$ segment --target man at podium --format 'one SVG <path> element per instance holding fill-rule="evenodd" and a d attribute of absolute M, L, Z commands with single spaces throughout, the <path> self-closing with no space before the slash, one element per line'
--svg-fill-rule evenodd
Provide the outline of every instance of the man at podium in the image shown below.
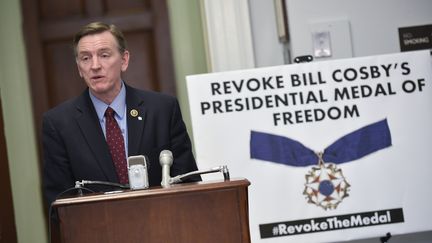
<path fill-rule="evenodd" d="M 150 91 L 138 90 L 128 85 L 126 81 L 122 79 L 121 74 L 127 70 L 130 56 L 123 33 L 115 26 L 97 22 L 85 25 L 75 36 L 73 41 L 75 58 L 79 74 L 88 86 L 82 94 L 57 106 L 44 114 L 42 128 L 43 136 L 44 166 L 44 184 L 45 196 L 49 206 L 59 194 L 70 188 L 74 187 L 76 181 L 89 180 L 128 184 L 127 167 L 126 161 L 128 156 L 139 155 L 145 155 L 149 158 L 148 177 L 150 186 L 161 185 L 161 167 L 158 160 L 159 154 L 162 150 L 171 150 L 174 158 L 170 173 L 174 176 L 197 170 L 196 163 L 191 150 L 191 143 L 184 124 L 178 102 L 174 97 Z M 95 188 L 95 190 L 109 190 L 108 188 Z M 200 180 L 199 176 L 190 180 Z"/>

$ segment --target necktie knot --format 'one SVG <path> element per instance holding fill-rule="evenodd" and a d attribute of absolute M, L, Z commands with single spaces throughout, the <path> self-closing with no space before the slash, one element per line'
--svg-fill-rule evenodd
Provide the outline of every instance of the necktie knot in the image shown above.
<path fill-rule="evenodd" d="M 110 107 L 108 107 L 105 112 L 105 117 L 114 117 L 115 111 Z"/>

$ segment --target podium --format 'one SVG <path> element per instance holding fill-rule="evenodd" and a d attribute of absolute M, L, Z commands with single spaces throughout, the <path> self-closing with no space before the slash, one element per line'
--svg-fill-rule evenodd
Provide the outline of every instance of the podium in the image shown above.
<path fill-rule="evenodd" d="M 71 198 L 58 199 L 53 203 L 53 207 L 58 213 L 58 239 L 53 239 L 53 242 L 70 243 L 141 243 L 145 242 L 154 243 L 222 243 L 237 243 L 250 242 L 248 215 L 248 187 L 251 183 L 245 179 L 233 179 L 229 181 L 216 181 L 176 184 L 168 188 L 159 187 L 142 190 L 92 194 Z"/>

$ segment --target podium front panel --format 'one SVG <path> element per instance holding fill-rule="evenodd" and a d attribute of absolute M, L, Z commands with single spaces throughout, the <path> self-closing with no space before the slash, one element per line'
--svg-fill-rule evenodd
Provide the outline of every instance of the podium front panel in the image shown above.
<path fill-rule="evenodd" d="M 170 188 L 160 188 L 147 190 L 123 192 L 118 194 L 106 195 L 93 195 L 56 201 L 55 206 L 58 210 L 61 242 L 67 243 L 84 242 L 99 243 L 149 242 L 210 243 L 214 242 L 233 243 L 250 242 L 248 215 L 248 204 L 247 187 L 250 183 L 246 180 L 233 180 L 224 182 L 205 182 L 174 185 Z"/>

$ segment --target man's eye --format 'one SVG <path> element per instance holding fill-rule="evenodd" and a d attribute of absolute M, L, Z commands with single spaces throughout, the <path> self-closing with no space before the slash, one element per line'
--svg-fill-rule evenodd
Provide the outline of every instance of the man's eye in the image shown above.
<path fill-rule="evenodd" d="M 101 57 L 106 58 L 110 57 L 111 56 L 107 53 L 103 53 L 101 56 Z"/>
<path fill-rule="evenodd" d="M 80 60 L 83 61 L 88 61 L 89 59 L 89 57 L 87 56 L 82 56 Z"/>

